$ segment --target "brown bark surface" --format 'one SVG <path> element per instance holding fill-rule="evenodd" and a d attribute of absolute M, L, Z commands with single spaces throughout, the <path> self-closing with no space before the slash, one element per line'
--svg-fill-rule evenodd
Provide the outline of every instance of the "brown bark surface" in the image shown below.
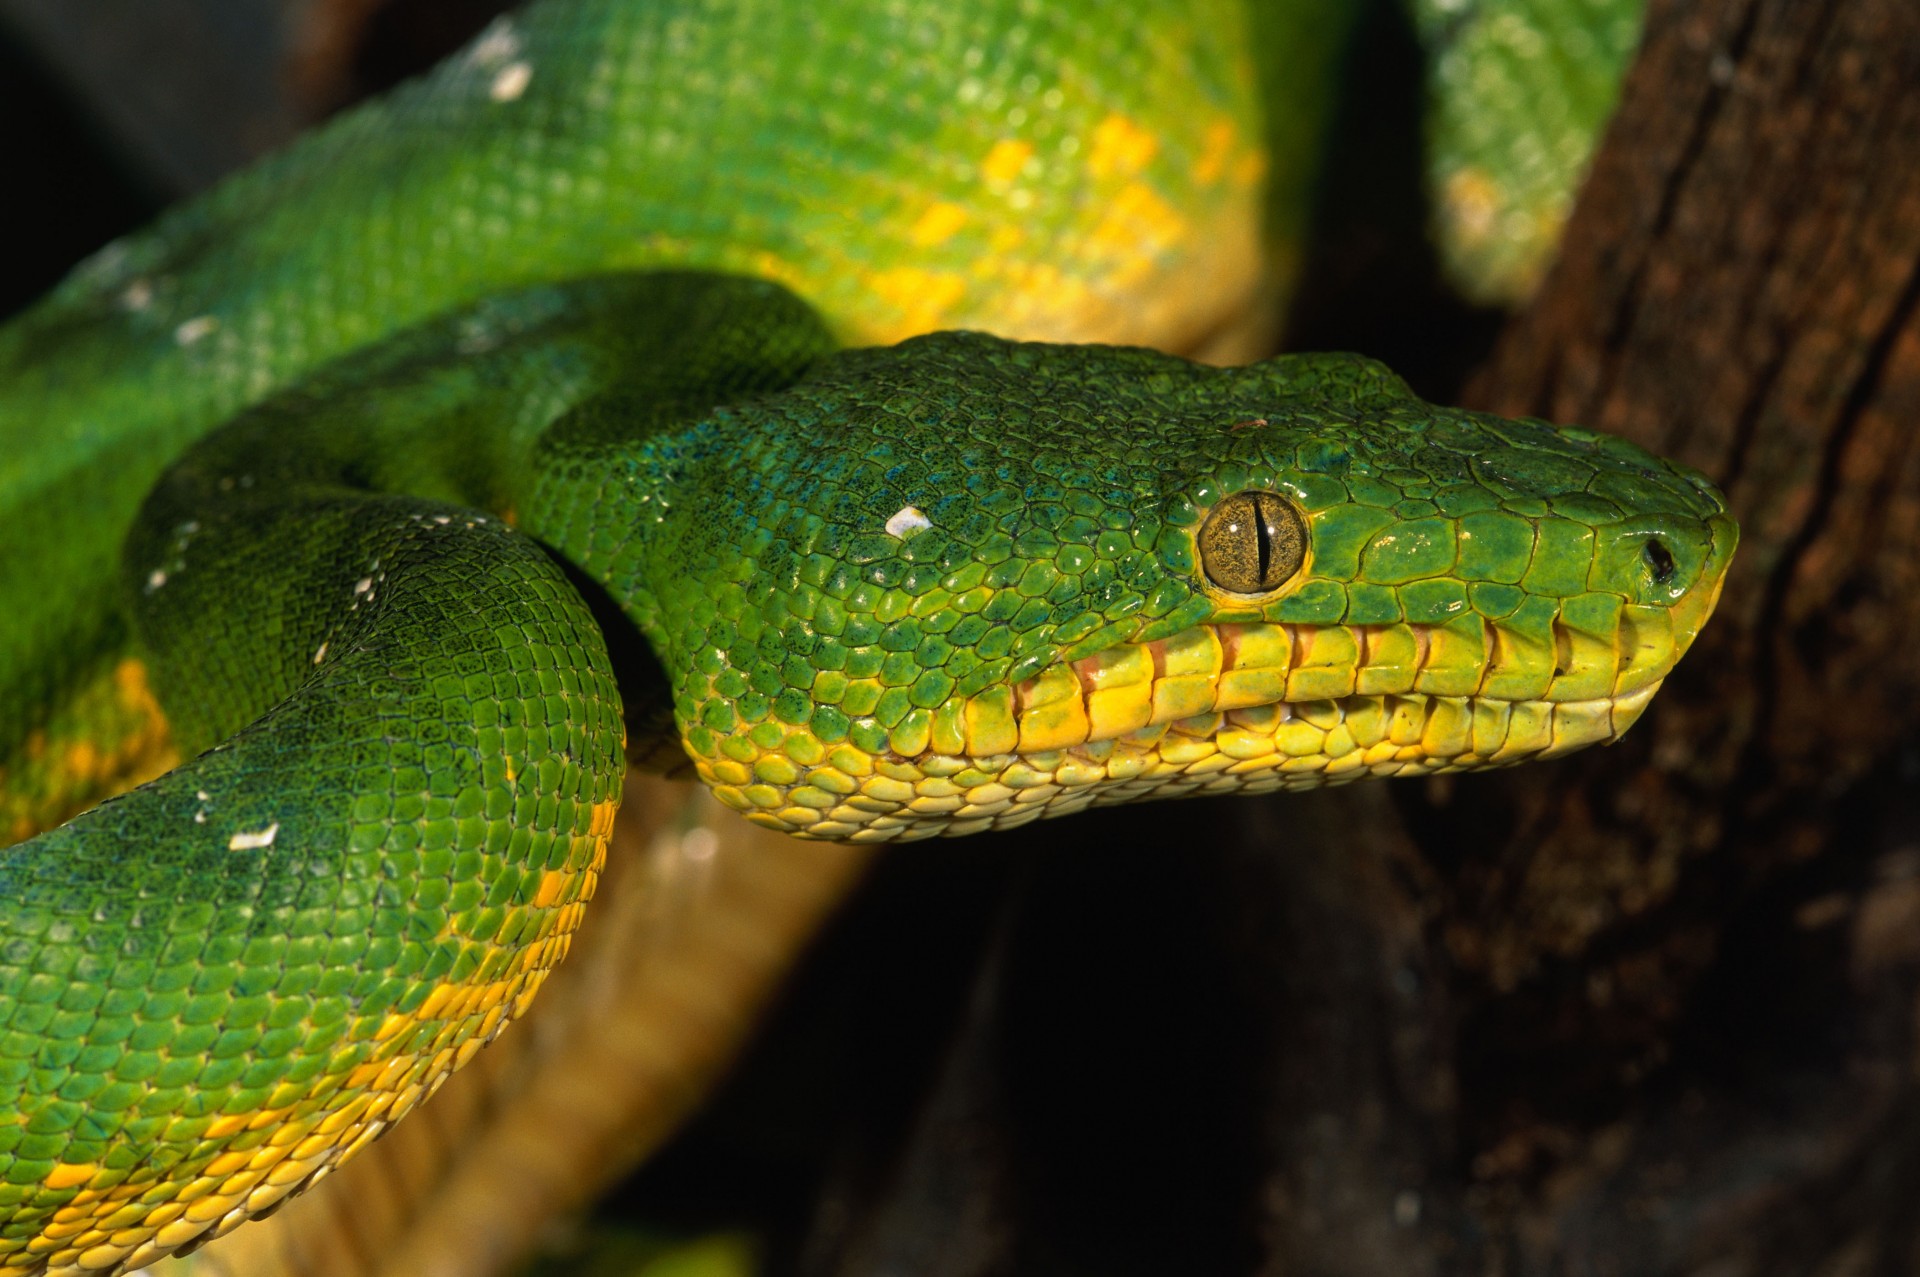
<path fill-rule="evenodd" d="M 1528 777 L 1509 788 L 1514 832 L 1452 877 L 1447 946 L 1480 1039 L 1508 1093 L 1469 1106 L 1472 1177 L 1491 1208 L 1484 1221 L 1528 1270 L 1771 1274 L 1920 1270 L 1920 1120 L 1915 1019 L 1920 977 L 1920 804 L 1916 804 L 1920 509 L 1914 430 L 1920 411 L 1920 10 L 1904 0 L 1708 0 L 1653 5 L 1644 48 L 1543 295 L 1510 325 L 1468 392 L 1478 406 L 1596 424 L 1701 467 L 1724 485 L 1743 524 L 1743 545 L 1718 616 L 1642 732 L 1556 779 Z M 1548 1050 L 1558 1076 L 1528 1086 L 1513 1049 Z"/>

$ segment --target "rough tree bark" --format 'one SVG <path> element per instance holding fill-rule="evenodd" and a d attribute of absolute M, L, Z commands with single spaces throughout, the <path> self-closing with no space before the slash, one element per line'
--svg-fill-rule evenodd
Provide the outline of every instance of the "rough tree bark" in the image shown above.
<path fill-rule="evenodd" d="M 1487 1161 L 1482 1184 L 1519 1203 L 1496 1224 L 1530 1268 L 1569 1265 L 1621 1272 L 1909 1272 L 1920 1266 L 1920 1118 L 1915 993 L 1920 990 L 1920 808 L 1916 808 L 1920 509 L 1914 426 L 1920 410 L 1920 10 L 1902 0 L 1715 0 L 1654 5 L 1642 54 L 1543 296 L 1510 326 L 1469 393 L 1487 408 L 1593 422 L 1700 466 L 1727 487 L 1745 532 L 1721 612 L 1644 733 L 1576 769 L 1577 783 L 1513 785 L 1514 835 L 1450 876 L 1450 950 L 1479 1040 L 1510 1075 L 1512 1045 L 1536 1044 L 1583 1063 L 1592 1083 L 1565 1097 L 1522 1086 L 1494 1104 L 1484 1070 L 1472 1144 Z"/>

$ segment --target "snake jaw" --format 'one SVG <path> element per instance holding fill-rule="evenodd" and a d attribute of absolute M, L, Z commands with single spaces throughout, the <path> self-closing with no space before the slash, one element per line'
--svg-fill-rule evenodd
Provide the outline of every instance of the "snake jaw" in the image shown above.
<path fill-rule="evenodd" d="M 950 699 L 891 733 L 884 752 L 821 742 L 808 730 L 734 733 L 714 751 L 691 750 L 696 770 L 718 796 L 753 822 L 804 838 L 870 842 L 907 841 L 1017 826 L 1039 818 L 1141 799 L 1312 788 L 1370 777 L 1426 775 L 1506 766 L 1616 740 L 1636 722 L 1715 609 L 1737 541 L 1734 521 L 1722 514 L 1708 520 L 1710 546 L 1696 574 L 1670 596 L 1652 601 L 1544 596 L 1502 618 L 1471 610 L 1442 623 L 1303 624 L 1268 621 L 1207 621 L 1164 636 L 1141 624 L 1130 639 L 1081 654 L 1071 648 L 1027 678 Z"/>
<path fill-rule="evenodd" d="M 695 768 L 720 798 L 755 822 L 799 837 L 870 842 L 901 841 L 1011 827 L 1045 816 L 1140 799 L 1319 787 L 1373 776 L 1422 775 L 1511 765 L 1617 739 L 1638 719 L 1713 608 L 1731 552 L 1731 543 L 1674 607 L 1622 604 L 1611 634 L 1582 631 L 1556 607 L 1547 630 L 1536 633 L 1471 612 L 1449 623 L 1356 626 L 1229 622 L 1197 625 L 1167 638 L 1121 643 L 1077 659 L 1056 662 L 1017 684 L 947 701 L 908 748 L 873 755 L 844 744 L 830 750 L 800 729 L 766 750 L 742 735 L 717 758 L 695 754 Z"/>

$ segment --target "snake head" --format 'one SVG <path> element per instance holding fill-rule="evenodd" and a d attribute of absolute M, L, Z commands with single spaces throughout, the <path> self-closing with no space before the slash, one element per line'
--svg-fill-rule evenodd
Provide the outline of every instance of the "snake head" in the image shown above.
<path fill-rule="evenodd" d="M 1133 798 L 1289 788 L 1504 765 L 1614 739 L 1637 718 L 1711 613 L 1738 536 L 1721 496 L 1704 477 L 1603 433 L 1432 407 L 1381 366 L 1355 356 L 1289 356 L 1239 369 L 1209 368 L 1143 350 L 1013 344 L 974 334 L 944 334 L 831 358 L 795 387 L 706 420 L 672 447 L 684 497 L 658 504 L 637 617 L 669 669 L 682 738 L 701 778 L 752 821 L 808 837 L 883 841 L 967 832 Z"/>

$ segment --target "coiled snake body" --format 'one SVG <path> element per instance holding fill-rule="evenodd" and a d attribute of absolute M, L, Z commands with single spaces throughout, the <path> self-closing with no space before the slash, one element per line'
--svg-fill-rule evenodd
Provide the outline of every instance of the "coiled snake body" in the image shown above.
<path fill-rule="evenodd" d="M 750 820 L 805 837 L 887 841 L 989 829 L 1104 802 L 1504 764 L 1613 738 L 1635 719 L 1712 610 L 1736 530 L 1705 479 L 1602 434 L 1431 407 L 1372 362 L 1336 354 L 1217 369 L 1136 348 L 1024 344 L 993 336 L 1192 346 L 1246 301 L 1257 270 L 1258 129 L 1235 6 L 1199 4 L 1114 24 L 1071 7 L 890 5 L 840 16 L 798 6 L 552 0 L 496 25 L 429 80 L 359 112 L 95 258 L 1 335 L 0 751 L 16 845 L 0 856 L 0 1273 L 127 1271 L 235 1226 L 313 1180 L 414 1106 L 526 1005 L 564 949 L 598 873 L 626 759 L 680 760 Z M 53 829 L 49 823 L 176 754 L 190 762 Z"/>

